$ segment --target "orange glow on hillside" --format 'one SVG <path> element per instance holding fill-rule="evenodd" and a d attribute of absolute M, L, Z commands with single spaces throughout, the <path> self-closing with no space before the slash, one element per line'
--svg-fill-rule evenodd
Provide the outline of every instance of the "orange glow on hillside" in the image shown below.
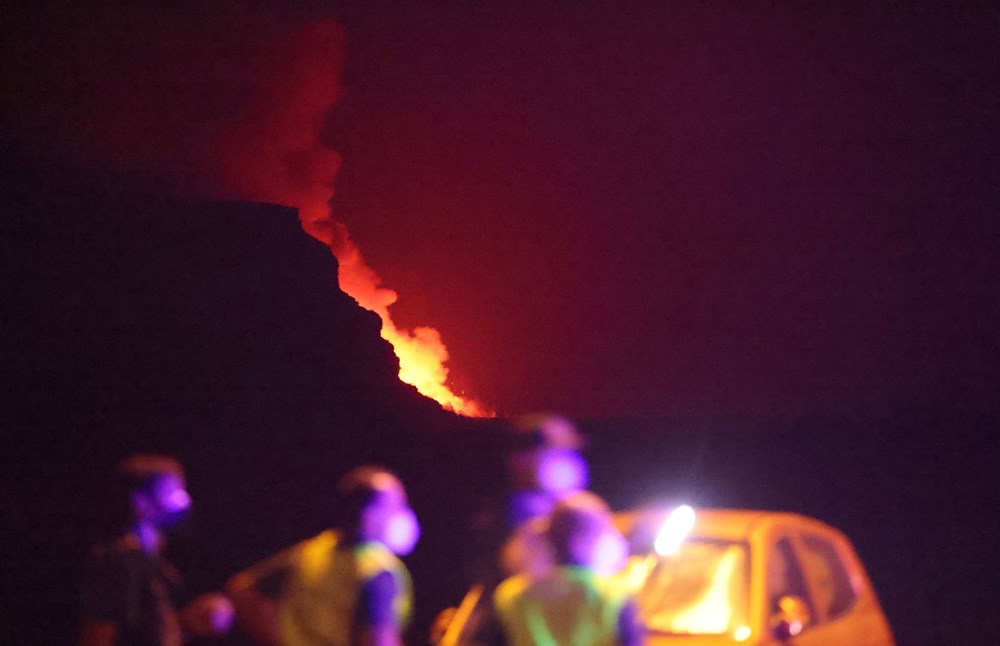
<path fill-rule="evenodd" d="M 382 287 L 380 277 L 368 266 L 344 224 L 334 218 L 330 208 L 334 179 L 341 166 L 340 156 L 322 143 L 321 135 L 327 114 L 340 98 L 339 78 L 343 54 L 344 33 L 340 25 L 330 19 L 295 31 L 287 41 L 261 52 L 253 77 L 262 80 L 247 112 L 215 141 L 216 161 L 223 183 L 244 199 L 285 204 L 298 208 L 304 231 L 329 246 L 339 262 L 338 282 L 341 290 L 382 319 L 381 336 L 392 345 L 400 363 L 399 380 L 416 387 L 418 392 L 440 403 L 444 408 L 466 416 L 494 416 L 493 412 L 478 402 L 455 393 L 448 385 L 448 352 L 436 329 L 422 326 L 412 330 L 400 329 L 393 321 L 388 308 L 397 300 L 394 291 Z"/>
<path fill-rule="evenodd" d="M 345 225 L 332 219 L 329 215 L 311 222 L 307 219 L 308 213 L 303 211 L 303 228 L 318 239 L 327 243 L 337 258 L 339 266 L 338 276 L 340 288 L 365 308 L 378 314 L 382 321 L 381 336 L 392 345 L 400 364 L 399 380 L 415 387 L 420 393 L 440 403 L 444 408 L 463 415 L 475 417 L 489 417 L 496 414 L 477 401 L 457 394 L 447 385 L 448 369 L 445 365 L 449 357 L 447 349 L 436 329 L 424 326 L 408 330 L 400 328 L 393 322 L 389 309 L 398 297 L 394 291 L 381 286 L 381 279 L 367 264 L 356 244 L 350 237 Z"/>

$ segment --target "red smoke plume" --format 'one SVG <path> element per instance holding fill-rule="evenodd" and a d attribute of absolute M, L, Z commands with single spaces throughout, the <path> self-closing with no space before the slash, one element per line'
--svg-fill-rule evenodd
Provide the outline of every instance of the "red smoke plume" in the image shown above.
<path fill-rule="evenodd" d="M 279 57 L 269 56 L 254 62 L 260 67 L 254 77 L 269 81 L 258 88 L 250 110 L 217 139 L 218 167 L 223 171 L 223 180 L 245 198 L 297 206 L 305 231 L 328 245 L 339 260 L 339 286 L 363 307 L 378 314 L 382 321 L 382 337 L 391 343 L 400 362 L 399 378 L 450 410 L 464 415 L 481 416 L 492 414 L 479 403 L 454 393 L 447 384 L 447 350 L 435 328 L 400 329 L 393 321 L 388 308 L 397 300 L 395 292 L 382 286 L 380 277 L 370 268 L 342 222 L 333 219 L 329 205 L 333 192 L 332 184 L 341 164 L 340 156 L 322 144 L 321 135 L 327 114 L 339 98 L 339 73 L 343 56 L 343 30 L 335 21 L 327 20 L 298 31 Z"/>
<path fill-rule="evenodd" d="M 338 100 L 346 34 L 338 23 L 330 18 L 302 28 L 285 28 L 278 20 L 232 9 L 190 14 L 147 7 L 123 7 L 105 15 L 87 15 L 85 24 L 66 16 L 63 23 L 46 25 L 33 41 L 22 43 L 19 54 L 33 74 L 6 79 L 23 98 L 12 110 L 17 128 L 61 149 L 72 142 L 74 155 L 127 171 L 184 192 L 283 204 L 298 208 L 304 230 L 328 245 L 339 261 L 339 286 L 363 307 L 381 316 L 383 338 L 391 343 L 400 362 L 400 379 L 450 410 L 473 417 L 493 414 L 481 404 L 453 392 L 448 385 L 447 350 L 435 328 L 400 329 L 388 310 L 397 297 L 368 265 L 343 223 L 334 220 L 330 210 L 334 179 L 342 163 L 338 154 L 321 142 L 327 115 Z"/>

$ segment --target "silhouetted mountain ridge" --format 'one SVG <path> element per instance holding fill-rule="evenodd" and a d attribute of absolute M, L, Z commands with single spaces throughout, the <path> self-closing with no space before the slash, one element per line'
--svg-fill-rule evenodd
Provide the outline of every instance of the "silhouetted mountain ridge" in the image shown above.
<path fill-rule="evenodd" d="M 5 595 L 3 612 L 15 617 L 20 643 L 63 643 L 75 632 L 78 570 L 99 511 L 108 474 L 117 460 L 133 451 L 171 453 L 186 465 L 197 514 L 191 540 L 178 540 L 171 550 L 188 577 L 189 594 L 218 586 L 239 567 L 328 526 L 334 482 L 351 467 L 372 461 L 397 469 L 410 486 L 414 504 L 425 518 L 459 513 L 433 508 L 459 478 L 453 465 L 474 457 L 493 422 L 472 420 L 449 413 L 398 380 L 399 361 L 379 334 L 380 320 L 338 289 L 336 260 L 326 247 L 302 231 L 295 209 L 274 205 L 166 197 L 112 173 L 10 155 L 1 163 L 0 206 L 2 210 L 5 390 L 10 405 L 5 412 L 2 503 L 11 532 L 4 534 L 5 572 L 17 595 Z M 425 554 L 452 549 L 451 535 L 425 531 Z M 476 474 L 498 481 L 499 462 L 483 455 Z M 468 507 L 477 486 L 453 494 L 458 509 Z M 52 606 L 64 620 L 45 621 Z M 427 524 L 447 528 L 461 519 Z"/>

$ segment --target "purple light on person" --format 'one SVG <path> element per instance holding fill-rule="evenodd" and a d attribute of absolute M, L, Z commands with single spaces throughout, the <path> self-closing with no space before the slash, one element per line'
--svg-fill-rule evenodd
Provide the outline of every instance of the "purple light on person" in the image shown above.
<path fill-rule="evenodd" d="M 576 451 L 564 449 L 550 449 L 542 452 L 538 460 L 538 468 L 537 477 L 539 485 L 542 489 L 555 495 L 559 496 L 586 488 L 588 481 L 588 468 L 586 462 Z"/>
<path fill-rule="evenodd" d="M 184 480 L 173 474 L 165 474 L 157 479 L 152 489 L 152 500 L 156 510 L 156 518 L 154 522 L 163 529 L 175 529 L 184 523 L 188 516 L 192 502 L 191 498 L 185 487 Z"/>
<path fill-rule="evenodd" d="M 520 491 L 511 496 L 508 502 L 506 517 L 509 528 L 515 528 L 526 522 L 539 517 L 549 515 L 556 502 L 555 496 L 547 492 L 539 491 Z"/>
<path fill-rule="evenodd" d="M 413 510 L 408 507 L 394 513 L 387 525 L 384 540 L 385 545 L 396 555 L 405 556 L 411 553 L 415 547 L 420 537 L 420 527 Z"/>
<path fill-rule="evenodd" d="M 623 568 L 628 555 L 628 548 L 626 540 L 618 530 L 612 526 L 604 530 L 598 538 L 595 544 L 591 563 L 595 571 L 602 575 L 608 575 L 615 574 Z"/>
<path fill-rule="evenodd" d="M 163 499 L 164 507 L 167 510 L 173 512 L 185 510 L 191 507 L 191 498 L 187 491 L 181 487 L 172 491 Z"/>

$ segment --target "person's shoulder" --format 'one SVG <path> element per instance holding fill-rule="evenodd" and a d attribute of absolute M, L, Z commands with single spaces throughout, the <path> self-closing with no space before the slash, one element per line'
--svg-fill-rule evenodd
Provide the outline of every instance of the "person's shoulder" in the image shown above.
<path fill-rule="evenodd" d="M 296 564 L 300 567 L 307 567 L 322 568 L 329 563 L 339 542 L 339 536 L 335 530 L 326 530 L 287 549 L 284 553 L 284 559 L 290 564 Z"/>
<path fill-rule="evenodd" d="M 594 577 L 594 584 L 606 602 L 619 609 L 620 611 L 627 606 L 634 604 L 633 593 L 628 581 L 625 577 L 618 575 L 599 575 Z"/>
<path fill-rule="evenodd" d="M 91 546 L 87 555 L 88 566 L 92 568 L 105 569 L 123 568 L 143 560 L 143 555 L 135 538 L 128 535 L 97 543 Z"/>
<path fill-rule="evenodd" d="M 633 594 L 627 578 L 618 574 L 611 575 L 603 574 L 595 574 L 594 579 L 595 585 L 597 586 L 608 594 L 616 597 L 627 598 Z"/>
<path fill-rule="evenodd" d="M 336 530 L 327 529 L 312 537 L 304 540 L 292 548 L 295 549 L 308 550 L 311 549 L 318 550 L 335 548 L 339 542 L 339 534 Z"/>
<path fill-rule="evenodd" d="M 138 538 L 133 534 L 128 533 L 101 541 L 91 545 L 90 552 L 92 556 L 100 558 L 131 555 L 141 552 L 141 545 Z"/>
<path fill-rule="evenodd" d="M 396 572 L 405 570 L 405 566 L 400 559 L 385 546 L 378 542 L 366 542 L 356 546 L 354 550 L 354 556 L 358 573 L 363 580 L 369 580 L 384 572 Z"/>
<path fill-rule="evenodd" d="M 534 578 L 526 574 L 519 574 L 510 577 L 501 582 L 494 591 L 493 596 L 494 602 L 497 607 L 504 607 L 514 602 L 519 598 L 521 598 L 525 593 L 534 583 Z"/>

